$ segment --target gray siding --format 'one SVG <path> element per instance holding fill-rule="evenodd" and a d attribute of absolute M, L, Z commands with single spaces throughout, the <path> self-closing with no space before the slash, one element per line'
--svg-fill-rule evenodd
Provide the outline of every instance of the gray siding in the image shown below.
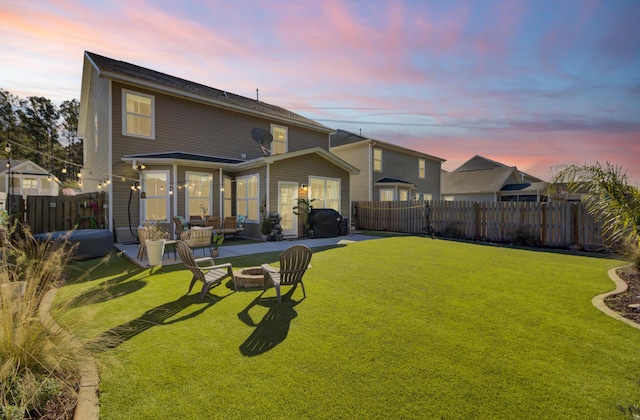
<path fill-rule="evenodd" d="M 381 178 L 386 177 L 401 179 L 417 185 L 417 191 L 433 194 L 433 199 L 439 199 L 440 195 L 440 176 L 441 162 L 438 160 L 425 159 L 425 179 L 419 178 L 419 162 L 420 156 L 413 155 L 381 147 L 383 151 L 382 162 L 383 172 L 374 172 L 373 177 L 373 183 Z M 374 195 L 374 200 L 378 199 L 378 195 Z"/>
<path fill-rule="evenodd" d="M 351 201 L 371 201 L 370 192 L 370 186 L 372 185 L 371 176 L 371 170 L 372 166 L 369 154 L 369 144 L 363 142 L 362 144 L 342 149 L 331 149 L 332 153 L 354 166 L 360 170 L 360 174 L 352 174 L 350 178 L 351 188 Z"/>
<path fill-rule="evenodd" d="M 262 152 L 251 136 L 252 129 L 257 127 L 270 130 L 271 120 L 256 117 L 172 96 L 130 86 L 114 83 L 113 94 L 113 125 L 114 157 L 139 153 L 180 151 L 205 155 L 241 159 L 244 154 L 248 160 L 263 156 Z M 142 93 L 153 95 L 155 99 L 155 140 L 126 136 L 122 134 L 122 88 Z M 289 151 L 293 151 L 318 146 L 327 149 L 327 134 L 288 125 Z"/>
<path fill-rule="evenodd" d="M 82 191 L 86 191 L 90 192 L 97 191 L 97 186 L 102 179 L 112 176 L 109 163 L 110 121 L 109 114 L 110 100 L 109 95 L 110 81 L 97 77 L 96 71 L 92 66 L 91 89 L 91 95 L 88 99 L 87 110 L 87 117 L 84 143 L 84 169 L 82 172 Z"/>
<path fill-rule="evenodd" d="M 278 162 L 271 165 L 270 172 L 270 186 L 269 193 L 271 198 L 270 203 L 270 211 L 277 211 L 278 181 L 288 181 L 309 184 L 309 177 L 313 176 L 340 179 L 341 185 L 341 206 L 340 213 L 346 217 L 350 217 L 350 209 L 349 188 L 350 184 L 349 173 L 323 158 L 315 154 L 310 154 Z M 302 235 L 303 229 L 303 217 L 298 217 L 299 229 L 299 235 Z M 309 198 L 306 191 L 299 190 L 299 198 Z"/>

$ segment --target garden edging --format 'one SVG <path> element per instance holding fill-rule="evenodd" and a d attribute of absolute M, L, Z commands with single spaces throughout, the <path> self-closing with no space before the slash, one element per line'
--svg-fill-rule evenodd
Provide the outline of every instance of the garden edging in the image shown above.
<path fill-rule="evenodd" d="M 616 267 L 618 268 L 613 268 L 608 271 L 608 275 L 617 286 L 615 290 L 596 296 L 592 300 L 592 304 L 597 308 L 606 314 L 629 325 L 634 328 L 640 329 L 640 324 L 633 321 L 622 316 L 608 307 L 605 302 L 605 299 L 610 296 L 622 293 L 626 291 L 628 287 L 627 283 L 622 280 L 617 274 L 617 270 L 622 267 Z"/>
<path fill-rule="evenodd" d="M 99 378 L 97 366 L 92 361 L 86 361 L 78 368 L 81 376 L 76 407 L 74 411 L 74 420 L 99 420 Z M 69 340 L 77 340 L 77 338 L 59 326 L 51 316 L 50 310 L 56 294 L 57 290 L 56 288 L 49 290 L 43 299 L 39 311 L 39 316 L 45 325 L 51 325 L 51 332 L 61 333 L 67 335 Z"/>

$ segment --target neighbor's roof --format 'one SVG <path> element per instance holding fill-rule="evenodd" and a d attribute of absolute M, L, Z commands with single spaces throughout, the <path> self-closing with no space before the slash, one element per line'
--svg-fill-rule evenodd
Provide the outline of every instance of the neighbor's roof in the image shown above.
<path fill-rule="evenodd" d="M 394 185 L 405 185 L 414 187 L 418 187 L 416 185 L 412 183 L 405 180 L 397 179 L 395 178 L 385 177 L 375 181 L 376 186 L 377 185 L 381 184 Z"/>
<path fill-rule="evenodd" d="M 530 192 L 538 192 L 543 191 L 547 188 L 548 184 L 547 182 L 536 182 L 532 183 L 526 182 L 527 183 L 513 184 L 508 184 L 503 187 L 501 191 L 505 192 L 507 191 Z"/>
<path fill-rule="evenodd" d="M 463 172 L 470 171 L 487 170 L 497 168 L 513 168 L 517 170 L 515 166 L 511 167 L 496 161 L 487 158 L 479 155 L 475 155 L 464 163 L 459 167 L 452 172 Z M 543 182 L 542 180 L 524 172 L 518 170 L 520 174 L 524 176 L 528 182 Z"/>
<path fill-rule="evenodd" d="M 293 122 L 328 133 L 335 131 L 315 121 L 275 105 L 242 96 L 176 77 L 126 62 L 113 59 L 86 51 L 85 55 L 96 68 L 100 76 L 128 83 L 136 83 L 154 89 L 162 89 L 170 91 L 185 93 L 191 96 L 207 100 L 215 105 L 247 112 L 274 117 L 279 119 Z"/>
<path fill-rule="evenodd" d="M 400 146 L 384 141 L 370 138 L 343 130 L 339 129 L 336 132 L 330 135 L 330 146 L 338 148 L 356 144 L 356 143 L 365 142 L 409 154 L 422 157 L 433 160 L 437 160 L 444 162 L 446 159 L 439 158 L 422 152 Z"/>
<path fill-rule="evenodd" d="M 511 167 L 496 167 L 492 169 L 467 171 L 461 172 L 443 172 L 441 175 L 442 186 L 441 190 L 442 194 L 492 193 L 500 191 L 507 182 L 517 171 Z"/>

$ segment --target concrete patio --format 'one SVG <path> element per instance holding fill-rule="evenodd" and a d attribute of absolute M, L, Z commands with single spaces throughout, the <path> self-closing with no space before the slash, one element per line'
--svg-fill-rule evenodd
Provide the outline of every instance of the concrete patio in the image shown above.
<path fill-rule="evenodd" d="M 306 239 L 294 239 L 272 242 L 258 242 L 240 245 L 234 245 L 232 240 L 226 241 L 223 245 L 219 247 L 220 254 L 217 259 L 234 257 L 238 256 L 269 252 L 280 252 L 296 244 L 302 244 L 312 248 L 336 245 L 341 245 L 368 240 L 379 239 L 381 237 L 358 234 L 343 236 L 328 238 Z M 146 253 L 141 260 L 136 258 L 139 245 L 136 243 L 118 243 L 113 245 L 134 263 L 144 268 L 149 267 Z M 163 265 L 181 264 L 179 256 L 174 258 L 173 245 L 168 245 L 163 260 Z M 208 256 L 208 251 L 205 247 L 204 253 L 202 249 L 195 249 L 194 254 L 196 258 Z"/>

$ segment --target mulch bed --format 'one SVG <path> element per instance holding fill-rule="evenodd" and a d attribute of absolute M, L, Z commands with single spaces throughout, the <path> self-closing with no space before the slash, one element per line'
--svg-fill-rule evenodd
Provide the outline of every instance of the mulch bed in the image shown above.
<path fill-rule="evenodd" d="M 617 270 L 618 275 L 628 286 L 628 290 L 623 293 L 607 297 L 605 300 L 605 304 L 610 308 L 625 318 L 632 320 L 637 323 L 640 323 L 640 308 L 633 308 L 628 305 L 636 305 L 640 304 L 640 270 L 635 267 L 628 266 Z"/>

